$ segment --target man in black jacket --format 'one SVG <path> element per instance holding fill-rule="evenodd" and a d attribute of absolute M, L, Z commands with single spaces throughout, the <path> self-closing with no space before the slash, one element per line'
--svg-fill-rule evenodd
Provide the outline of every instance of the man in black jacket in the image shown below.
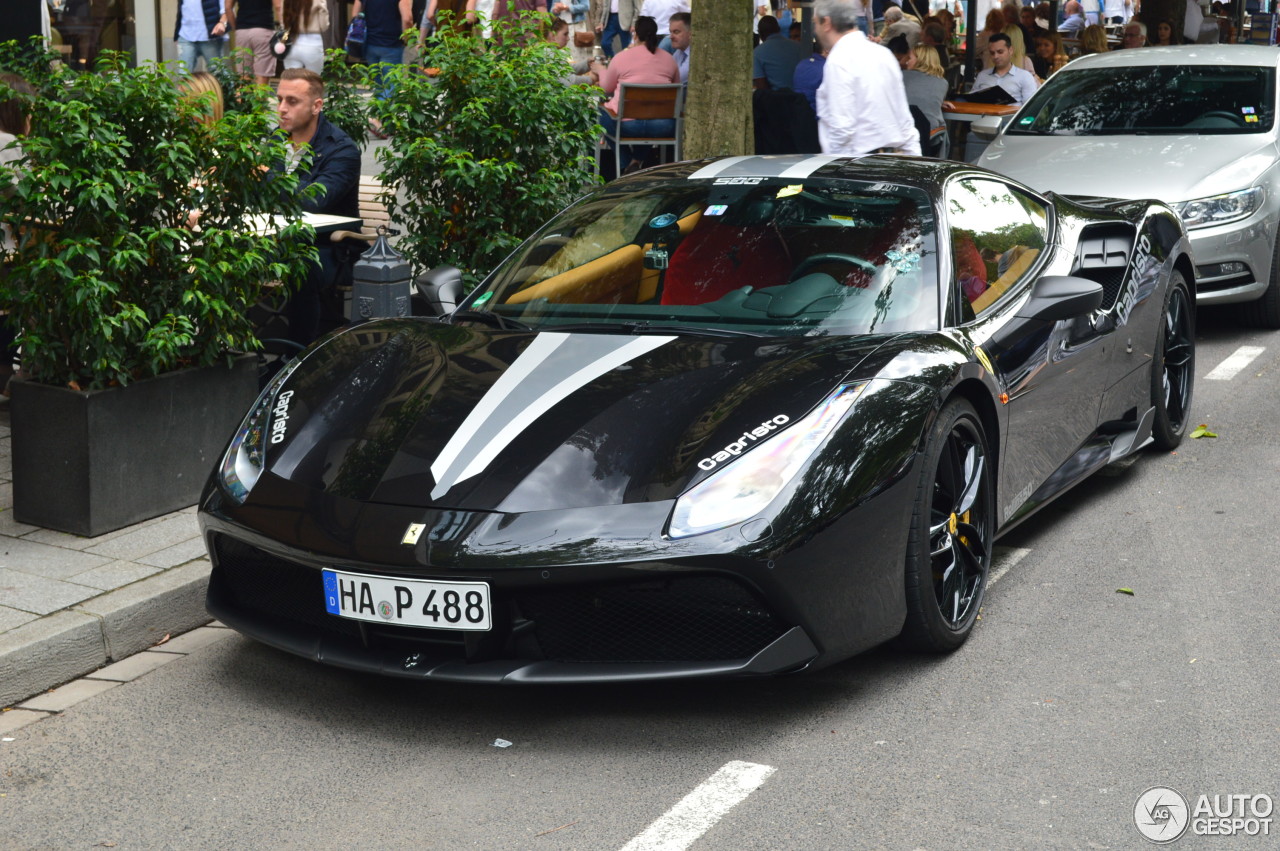
<path fill-rule="evenodd" d="M 305 196 L 302 205 L 307 212 L 359 217 L 358 189 L 361 164 L 361 152 L 348 135 L 328 121 L 322 114 L 324 86 L 320 76 L 309 70 L 298 68 L 283 71 L 277 90 L 279 127 L 289 138 L 290 153 L 282 168 L 289 173 L 298 172 L 302 189 L 316 184 L 323 189 L 317 197 Z M 307 278 L 289 301 L 290 339 L 306 345 L 319 336 L 322 298 L 331 298 L 334 286 L 350 282 L 350 266 L 337 258 L 334 246 L 326 236 L 316 240 L 321 262 L 309 270 Z M 325 317 L 332 322 L 341 317 Z"/>

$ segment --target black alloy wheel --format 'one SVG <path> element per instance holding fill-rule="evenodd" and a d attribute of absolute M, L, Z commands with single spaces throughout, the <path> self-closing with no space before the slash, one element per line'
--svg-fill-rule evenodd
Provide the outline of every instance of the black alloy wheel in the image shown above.
<path fill-rule="evenodd" d="M 1181 274 L 1175 271 L 1170 280 L 1159 334 L 1152 364 L 1152 404 L 1155 408 L 1152 436 L 1155 446 L 1162 450 L 1172 450 L 1178 446 L 1186 432 L 1194 384 L 1195 349 L 1194 332 L 1194 311 L 1186 284 Z"/>
<path fill-rule="evenodd" d="M 908 546 L 906 581 L 908 614 L 902 637 L 910 645 L 930 652 L 949 652 L 962 645 L 973 628 L 986 588 L 995 526 L 991 460 L 980 419 L 971 405 L 964 399 L 954 398 L 944 406 L 929 435 Z"/>

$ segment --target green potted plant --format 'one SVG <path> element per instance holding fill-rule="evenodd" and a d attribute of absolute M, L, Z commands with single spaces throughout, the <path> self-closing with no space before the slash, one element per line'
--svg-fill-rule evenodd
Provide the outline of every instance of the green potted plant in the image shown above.
<path fill-rule="evenodd" d="M 546 17 L 524 12 L 518 19 L 493 20 L 493 38 L 478 38 L 483 22 L 470 29 L 451 26 L 448 13 L 442 13 L 440 27 L 424 52 L 425 68 L 397 65 L 386 74 L 387 97 L 370 101 L 369 110 L 391 137 L 389 144 L 377 152 L 389 213 L 406 231 L 397 246 L 419 271 L 443 264 L 458 266 L 472 283 L 539 226 L 599 180 L 595 166 L 596 148 L 602 132 L 597 120 L 598 89 L 564 83 L 570 69 L 565 52 L 542 37 Z"/>
<path fill-rule="evenodd" d="M 235 356 L 258 347 L 248 315 L 268 281 L 293 282 L 314 254 L 308 228 L 301 224 L 296 180 L 288 175 L 266 180 L 266 167 L 285 152 L 269 112 L 249 110 L 211 121 L 209 100 L 184 96 L 168 69 L 149 62 L 133 69 L 122 54 L 105 54 L 95 73 L 54 72 L 37 81 L 38 94 L 28 102 L 32 125 L 11 187 L 0 199 L 0 220 L 17 235 L 17 247 L 5 258 L 0 297 L 17 329 L 24 377 L 11 383 L 14 513 L 18 521 L 91 536 L 192 504 L 225 440 L 256 395 L 255 358 Z M 12 45 L 0 51 L 0 70 L 8 59 L 25 56 Z M 273 212 L 292 224 L 263 227 Z"/>

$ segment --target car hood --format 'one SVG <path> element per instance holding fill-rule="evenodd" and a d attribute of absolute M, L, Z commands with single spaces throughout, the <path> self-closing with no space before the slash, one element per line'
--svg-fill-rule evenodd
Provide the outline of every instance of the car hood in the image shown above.
<path fill-rule="evenodd" d="M 1230 135 L 1038 137 L 1000 135 L 979 159 L 979 164 L 1023 182 L 1036 189 L 1065 195 L 1131 198 L 1154 198 L 1171 204 L 1250 187 L 1275 161 L 1277 152 L 1274 138 L 1270 134 Z"/>
<path fill-rule="evenodd" d="M 729 447 L 732 455 L 749 453 L 816 406 L 888 337 L 723 338 L 646 334 L 515 332 L 408 319 L 372 322 L 335 336 L 309 353 L 275 391 L 264 470 L 297 486 L 367 503 L 505 512 L 576 508 L 673 499 L 714 466 L 705 459 Z"/>

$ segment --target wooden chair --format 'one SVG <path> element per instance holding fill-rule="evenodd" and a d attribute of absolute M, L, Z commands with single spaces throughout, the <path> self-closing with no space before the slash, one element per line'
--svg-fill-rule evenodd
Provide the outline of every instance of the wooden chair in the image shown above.
<path fill-rule="evenodd" d="M 622 145 L 641 145 L 671 148 L 673 162 L 682 159 L 681 139 L 683 129 L 685 84 L 633 84 L 621 83 L 619 91 L 617 120 L 614 131 L 609 138 L 615 153 L 616 175 L 622 175 L 621 151 Z M 675 122 L 673 135 L 661 137 L 644 137 L 627 135 L 624 120 L 647 119 L 652 120 L 669 119 Z"/>

